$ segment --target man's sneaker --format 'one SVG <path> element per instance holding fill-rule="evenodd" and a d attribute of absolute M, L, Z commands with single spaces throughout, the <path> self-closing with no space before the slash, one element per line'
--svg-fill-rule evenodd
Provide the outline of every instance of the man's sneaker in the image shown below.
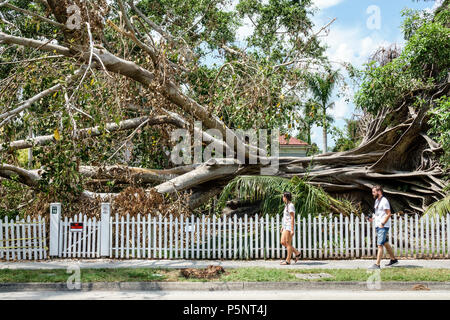
<path fill-rule="evenodd" d="M 374 264 L 367 269 L 372 270 L 379 270 L 380 268 L 380 266 L 376 264 Z"/>
<path fill-rule="evenodd" d="M 392 258 L 388 264 L 386 264 L 386 267 L 388 267 L 398 264 L 398 260 L 396 259 L 392 260 Z"/>

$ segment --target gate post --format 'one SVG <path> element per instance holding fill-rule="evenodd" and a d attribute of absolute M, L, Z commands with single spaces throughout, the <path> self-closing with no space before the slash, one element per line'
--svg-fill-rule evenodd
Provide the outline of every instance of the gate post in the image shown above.
<path fill-rule="evenodd" d="M 58 256 L 59 254 L 59 230 L 61 215 L 61 203 L 51 203 L 50 206 L 50 234 L 49 255 L 52 256 Z"/>
<path fill-rule="evenodd" d="M 101 226 L 100 233 L 101 231 L 100 242 L 100 254 L 102 257 L 109 256 L 110 250 L 110 220 L 111 204 L 109 203 L 101 203 L 101 223 L 100 228 Z"/>

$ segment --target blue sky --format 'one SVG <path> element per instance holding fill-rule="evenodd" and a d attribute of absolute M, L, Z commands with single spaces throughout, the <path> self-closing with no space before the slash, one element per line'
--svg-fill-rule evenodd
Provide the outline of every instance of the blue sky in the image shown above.
<path fill-rule="evenodd" d="M 378 47 L 396 42 L 401 47 L 404 43 L 400 26 L 402 21 L 401 11 L 405 8 L 418 9 L 431 9 L 435 5 L 435 1 L 423 1 L 417 2 L 410 0 L 315 0 L 315 4 L 320 10 L 313 19 L 317 29 L 334 18 L 338 19 L 331 25 L 329 35 L 322 40 L 329 46 L 327 53 L 331 61 L 350 62 L 356 67 L 361 67 Z M 350 102 L 345 101 L 345 97 L 339 97 L 335 95 L 333 99 L 337 105 L 329 112 L 336 118 L 335 125 L 343 129 L 345 123 L 344 118 L 351 118 L 354 111 L 354 105 Z M 312 140 L 322 149 L 322 128 L 314 127 L 312 131 Z M 330 134 L 328 141 L 329 148 L 335 145 Z M 350 90 L 347 94 L 351 97 L 353 92 Z"/>

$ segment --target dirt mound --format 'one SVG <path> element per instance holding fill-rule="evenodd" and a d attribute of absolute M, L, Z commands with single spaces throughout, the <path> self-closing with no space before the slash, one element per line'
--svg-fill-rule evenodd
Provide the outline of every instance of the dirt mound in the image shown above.
<path fill-rule="evenodd" d="M 412 290 L 422 290 L 429 291 L 430 289 L 426 286 L 422 284 L 416 284 L 418 285 L 414 285 L 412 288 Z"/>
<path fill-rule="evenodd" d="M 186 278 L 208 279 L 217 278 L 222 274 L 226 272 L 225 271 L 223 267 L 219 266 L 209 265 L 208 267 L 203 269 L 189 268 L 184 269 L 180 271 L 182 276 Z"/>

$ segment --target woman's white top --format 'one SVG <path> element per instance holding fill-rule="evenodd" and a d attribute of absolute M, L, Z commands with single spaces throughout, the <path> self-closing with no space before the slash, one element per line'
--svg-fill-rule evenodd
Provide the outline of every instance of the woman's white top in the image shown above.
<path fill-rule="evenodd" d="M 284 230 L 294 231 L 292 229 L 292 218 L 290 214 L 290 212 L 294 212 L 295 215 L 295 209 L 294 204 L 290 202 L 289 204 L 285 205 L 284 212 L 283 211 L 282 226 Z"/>

